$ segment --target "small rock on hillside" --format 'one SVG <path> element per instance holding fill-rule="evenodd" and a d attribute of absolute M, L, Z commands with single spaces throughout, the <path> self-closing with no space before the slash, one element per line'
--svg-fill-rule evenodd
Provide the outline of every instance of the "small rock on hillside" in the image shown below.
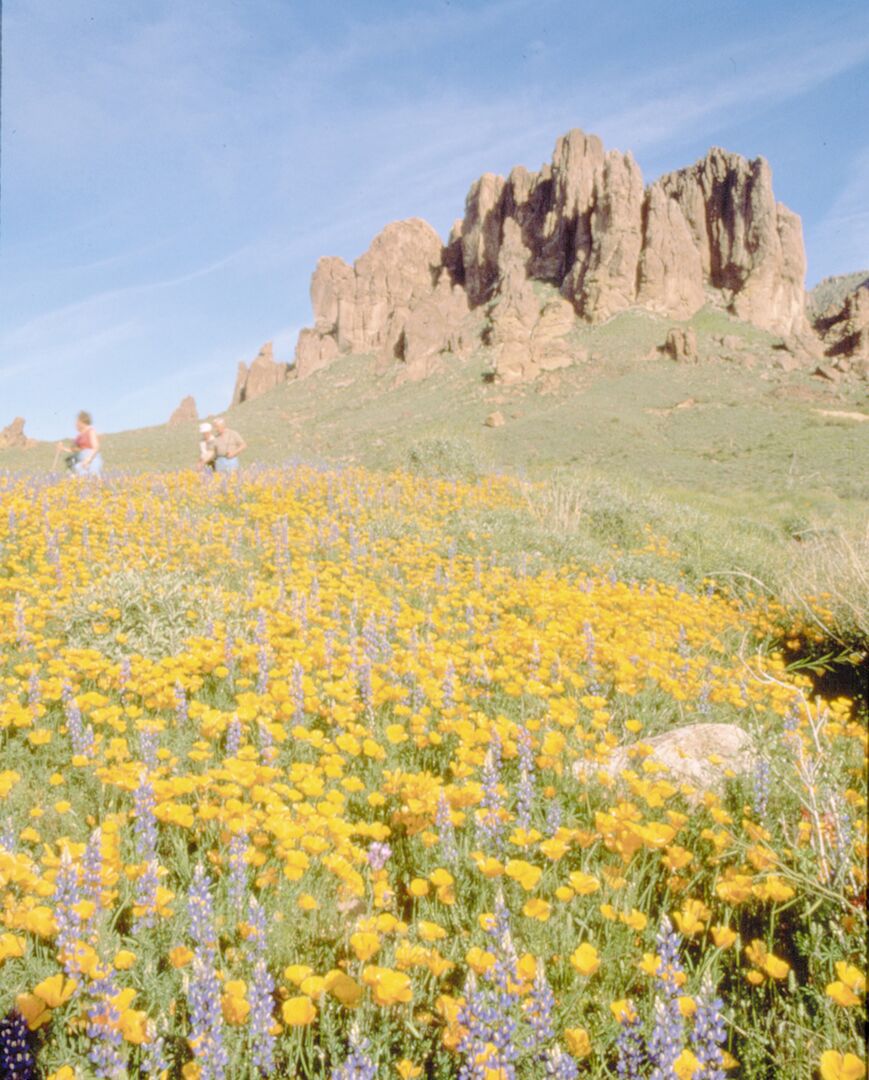
<path fill-rule="evenodd" d="M 25 419 L 21 417 L 16 417 L 11 423 L 0 431 L 0 449 L 28 448 L 36 444 L 36 440 L 30 438 L 24 434 Z"/>
<path fill-rule="evenodd" d="M 173 427 L 197 421 L 199 417 L 194 397 L 188 395 L 183 399 L 172 413 L 168 421 L 168 426 Z"/>

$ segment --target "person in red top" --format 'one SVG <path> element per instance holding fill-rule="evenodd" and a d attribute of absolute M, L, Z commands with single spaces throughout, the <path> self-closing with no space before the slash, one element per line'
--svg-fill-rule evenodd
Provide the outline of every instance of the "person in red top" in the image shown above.
<path fill-rule="evenodd" d="M 77 415 L 76 426 L 77 432 L 72 450 L 63 443 L 58 443 L 58 450 L 70 455 L 69 463 L 73 474 L 80 476 L 99 476 L 102 468 L 102 461 L 99 437 L 93 425 L 91 416 L 87 411 L 82 411 Z"/>

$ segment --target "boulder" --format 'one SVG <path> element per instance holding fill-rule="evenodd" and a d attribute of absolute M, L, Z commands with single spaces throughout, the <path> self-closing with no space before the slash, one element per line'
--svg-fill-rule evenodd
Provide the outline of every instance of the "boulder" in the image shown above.
<path fill-rule="evenodd" d="M 28 448 L 35 445 L 37 441 L 28 437 L 24 433 L 25 420 L 21 417 L 15 417 L 12 422 L 0 431 L 0 449 L 15 449 Z"/>
<path fill-rule="evenodd" d="M 256 399 L 287 380 L 288 364 L 274 361 L 272 342 L 267 342 L 248 367 L 243 361 L 239 363 L 235 387 L 232 400 L 232 406 Z"/>
<path fill-rule="evenodd" d="M 504 426 L 506 422 L 503 414 L 499 411 L 495 411 L 487 415 L 484 422 L 485 426 L 492 428 Z"/>
<path fill-rule="evenodd" d="M 584 777 L 600 770 L 615 778 L 627 769 L 643 775 L 642 762 L 649 761 L 658 766 L 657 772 L 677 784 L 687 785 L 698 794 L 708 790 L 720 791 L 728 779 L 748 774 L 753 770 L 756 759 L 750 736 L 736 725 L 720 723 L 697 723 L 684 726 L 614 750 L 602 767 L 578 762 L 577 774 Z"/>
<path fill-rule="evenodd" d="M 672 328 L 668 333 L 662 351 L 675 361 L 693 363 L 698 360 L 698 354 L 696 334 L 692 327 L 686 328 Z"/>
<path fill-rule="evenodd" d="M 172 413 L 168 421 L 168 426 L 173 427 L 189 423 L 195 423 L 198 419 L 198 413 L 194 397 L 188 395 L 183 399 Z"/>

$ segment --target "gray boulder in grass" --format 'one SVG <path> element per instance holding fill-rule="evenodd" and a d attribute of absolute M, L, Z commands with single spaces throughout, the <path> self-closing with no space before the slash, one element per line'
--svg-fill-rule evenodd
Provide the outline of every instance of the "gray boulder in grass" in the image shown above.
<path fill-rule="evenodd" d="M 687 784 L 701 791 L 721 791 L 727 778 L 749 774 L 754 769 L 755 757 L 751 737 L 737 725 L 718 723 L 698 723 L 680 727 L 626 746 L 614 749 L 607 762 L 600 764 L 578 763 L 576 770 L 578 777 L 588 776 L 600 771 L 616 778 L 624 770 L 639 771 L 644 761 L 651 761 L 660 766 L 660 775 L 678 784 Z M 638 747 L 651 747 L 650 752 L 644 755 L 637 753 Z"/>

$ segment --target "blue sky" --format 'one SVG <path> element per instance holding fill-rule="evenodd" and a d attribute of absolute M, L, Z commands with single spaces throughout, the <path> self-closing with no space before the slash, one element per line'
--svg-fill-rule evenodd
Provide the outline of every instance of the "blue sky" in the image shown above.
<path fill-rule="evenodd" d="M 573 126 L 599 134 L 608 148 L 632 149 L 647 180 L 697 160 L 712 144 L 771 161 L 777 198 L 803 216 L 810 281 L 869 265 L 869 3 L 807 0 L 659 0 L 589 3 L 584 0 L 359 0 L 312 4 L 286 0 L 155 0 L 138 6 L 109 0 L 7 0 L 3 7 L 2 181 L 0 235 L 0 427 L 20 413 L 36 437 L 53 438 L 70 430 L 76 410 L 90 407 L 102 431 L 163 422 L 183 395 L 193 392 L 202 413 L 226 407 L 238 365 L 271 338 L 279 358 L 290 360 L 298 330 L 310 321 L 308 280 L 319 255 L 359 256 L 386 222 L 415 215 L 427 219 L 445 236 L 478 174 L 548 161 L 557 136 Z"/>

